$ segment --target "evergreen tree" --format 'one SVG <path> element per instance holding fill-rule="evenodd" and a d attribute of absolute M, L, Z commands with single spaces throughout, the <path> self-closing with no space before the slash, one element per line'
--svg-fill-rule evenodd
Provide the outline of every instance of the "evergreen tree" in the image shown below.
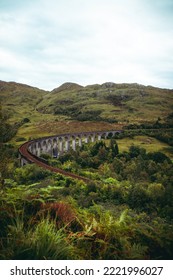
<path fill-rule="evenodd" d="M 119 153 L 119 150 L 118 145 L 115 139 L 110 139 L 110 148 L 111 150 L 112 158 L 116 157 Z"/>

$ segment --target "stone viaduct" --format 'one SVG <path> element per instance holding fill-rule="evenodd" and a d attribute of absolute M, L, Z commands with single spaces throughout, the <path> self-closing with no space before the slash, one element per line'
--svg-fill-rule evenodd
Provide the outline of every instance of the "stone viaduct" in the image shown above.
<path fill-rule="evenodd" d="M 19 149 L 20 161 L 20 165 L 23 166 L 29 163 L 35 163 L 54 172 L 65 173 L 58 169 L 54 170 L 47 165 L 44 159 L 40 157 L 43 154 L 47 154 L 54 158 L 58 158 L 58 157 L 71 149 L 76 150 L 77 147 L 82 147 L 83 143 L 87 143 L 92 142 L 99 141 L 103 139 L 111 138 L 118 134 L 122 132 L 121 130 L 113 130 L 111 131 L 100 131 L 90 132 L 74 133 L 58 134 L 60 135 L 50 136 L 44 137 L 32 140 L 23 144 Z M 70 176 L 73 177 L 75 176 Z"/>

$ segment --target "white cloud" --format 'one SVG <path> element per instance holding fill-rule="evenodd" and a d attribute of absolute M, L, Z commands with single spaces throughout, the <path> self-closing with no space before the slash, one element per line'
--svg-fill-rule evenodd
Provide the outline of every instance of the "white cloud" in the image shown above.
<path fill-rule="evenodd" d="M 51 89 L 66 81 L 78 82 L 82 84 L 101 83 L 106 81 L 123 82 L 136 82 L 166 87 L 173 87 L 171 76 L 173 73 L 172 59 L 173 55 L 173 21 L 169 11 L 170 7 L 170 3 L 166 4 L 168 0 L 164 1 L 162 8 L 157 4 L 161 1 L 152 1 L 136 0 L 132 1 L 126 0 L 119 1 L 115 0 L 90 0 L 86 1 L 80 0 L 65 1 L 45 0 L 27 1 L 25 5 L 21 4 L 16 7 L 8 9 L 8 0 L 6 6 L 0 13 L 0 39 L 1 43 L 0 62 L 1 74 L 0 79 L 20 81 L 46 89 Z"/>

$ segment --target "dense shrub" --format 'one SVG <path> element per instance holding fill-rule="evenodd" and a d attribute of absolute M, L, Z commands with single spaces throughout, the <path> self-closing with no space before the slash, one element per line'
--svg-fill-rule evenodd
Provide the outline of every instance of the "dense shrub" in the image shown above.
<path fill-rule="evenodd" d="M 25 165 L 24 167 L 16 168 L 14 176 L 16 180 L 19 184 L 23 184 L 27 182 L 28 183 L 32 183 L 37 182 L 49 176 L 50 174 L 50 172 L 41 168 L 34 164 L 30 164 L 32 165 Z"/>

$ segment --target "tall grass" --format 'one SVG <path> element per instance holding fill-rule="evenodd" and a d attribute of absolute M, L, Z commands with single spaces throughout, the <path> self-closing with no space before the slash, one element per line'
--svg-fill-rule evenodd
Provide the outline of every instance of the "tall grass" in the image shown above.
<path fill-rule="evenodd" d="M 43 219 L 39 222 L 32 228 L 30 225 L 28 229 L 24 223 L 23 218 L 20 214 L 17 214 L 12 224 L 8 226 L 8 232 L 7 237 L 4 241 L 1 247 L 0 259 L 19 259 L 26 260 L 24 259 L 41 260 L 56 260 L 76 259 L 75 250 L 72 245 L 67 243 L 65 232 L 64 234 L 63 229 L 57 230 L 56 226 L 54 222 L 49 220 L 49 217 Z"/>

